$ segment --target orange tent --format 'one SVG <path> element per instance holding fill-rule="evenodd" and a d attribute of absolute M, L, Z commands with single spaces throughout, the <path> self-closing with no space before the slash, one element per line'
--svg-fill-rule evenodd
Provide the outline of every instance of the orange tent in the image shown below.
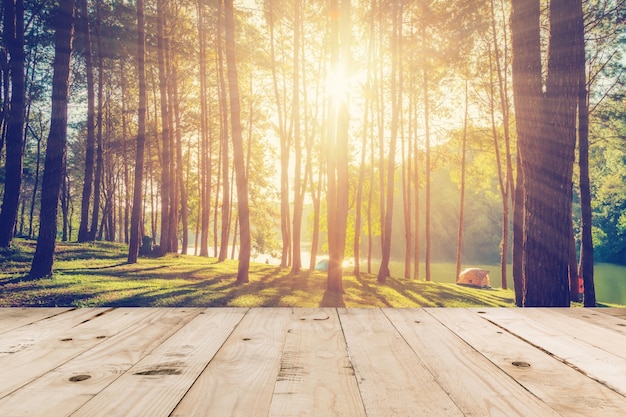
<path fill-rule="evenodd" d="M 457 279 L 456 284 L 476 287 L 483 288 L 490 288 L 489 271 L 477 268 L 467 268 L 460 273 Z"/>

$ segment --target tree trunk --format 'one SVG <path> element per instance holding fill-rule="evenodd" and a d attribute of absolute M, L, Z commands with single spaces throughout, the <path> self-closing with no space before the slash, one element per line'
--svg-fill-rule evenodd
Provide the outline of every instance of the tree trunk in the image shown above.
<path fill-rule="evenodd" d="M 520 153 L 525 184 L 525 211 L 523 273 L 525 288 L 523 306 L 569 306 L 568 264 L 569 240 L 571 233 L 571 186 L 576 135 L 576 121 L 577 75 L 575 57 L 576 50 L 571 31 L 571 25 L 575 16 L 576 5 L 568 0 L 553 0 L 550 4 L 550 43 L 548 53 L 548 72 L 543 93 L 540 41 L 540 5 L 538 0 L 513 0 L 512 29 L 515 60 L 513 64 L 514 84 Z"/>
<path fill-rule="evenodd" d="M 461 175 L 460 195 L 459 212 L 459 219 L 457 241 L 457 246 L 456 269 L 455 280 L 459 277 L 461 271 L 462 261 L 463 236 L 464 226 L 465 189 L 466 166 L 467 146 L 467 137 L 469 105 L 468 104 L 468 83 L 466 79 L 465 86 L 465 107 L 464 122 L 462 144 Z"/>
<path fill-rule="evenodd" d="M 525 193 L 523 176 L 520 159 L 518 154 L 518 159 L 515 191 L 513 205 L 513 239 L 512 268 L 515 296 L 515 302 L 518 307 L 522 307 L 524 303 L 525 284 L 523 274 L 523 242 L 524 220 L 524 197 Z"/>
<path fill-rule="evenodd" d="M 425 170 L 426 170 L 425 201 L 425 281 L 431 281 L 431 272 L 430 268 L 431 264 L 431 183 L 431 152 L 429 120 L 430 118 L 428 74 L 426 67 L 424 67 L 423 74 L 424 115 L 425 127 L 425 153 L 426 157 Z"/>
<path fill-rule="evenodd" d="M 70 66 L 74 28 L 74 0 L 60 0 L 59 5 L 55 12 L 55 57 L 53 66 L 52 103 L 50 125 L 50 130 L 47 143 L 40 213 L 40 229 L 35 253 L 29 274 L 33 278 L 40 278 L 52 274 L 57 228 L 58 201 L 63 172 L 63 164 L 67 138 L 67 118 Z"/>
<path fill-rule="evenodd" d="M 494 141 L 498 170 L 499 187 L 502 200 L 502 228 L 501 251 L 501 287 L 507 290 L 507 269 L 509 246 L 509 233 L 510 199 L 514 191 L 512 169 L 512 162 L 510 146 L 509 113 L 509 103 L 507 91 L 507 70 L 506 66 L 507 58 L 507 37 L 505 29 L 502 37 L 498 36 L 496 28 L 496 18 L 494 0 L 490 0 L 490 5 L 492 38 L 494 47 L 494 57 L 496 69 L 498 91 L 499 93 L 505 144 L 505 168 L 503 173 L 502 165 L 496 131 L 495 120 L 495 106 L 492 105 L 492 121 Z M 504 43 L 504 54 L 505 69 L 501 63 L 501 51 L 498 43 L 501 37 Z M 491 80 L 490 87 L 491 102 L 495 96 L 493 79 Z M 490 74 L 492 74 L 492 67 L 490 64 Z"/>
<path fill-rule="evenodd" d="M 245 166 L 241 124 L 240 123 L 240 104 L 238 80 L 236 64 L 235 39 L 233 8 L 233 0 L 225 0 L 225 27 L 227 71 L 229 87 L 232 139 L 238 202 L 238 215 L 240 231 L 240 246 L 238 264 L 237 284 L 247 283 L 251 250 L 251 239 L 249 217 L 248 194 L 248 185 L 245 173 Z"/>
<path fill-rule="evenodd" d="M 578 276 L 582 277 L 584 290 L 583 300 L 585 307 L 596 307 L 596 302 L 594 275 L 594 252 L 592 236 L 592 221 L 591 188 L 589 170 L 589 95 L 587 89 L 587 80 L 585 60 L 584 22 L 581 5 L 579 9 L 580 0 L 576 0 L 576 11 L 575 34 L 577 53 L 576 53 L 578 73 L 578 127 L 579 149 L 579 179 L 581 214 L 581 244 Z"/>
<path fill-rule="evenodd" d="M 175 145 L 176 157 L 176 175 L 177 179 L 180 211 L 181 224 L 182 230 L 182 238 L 180 252 L 186 255 L 188 248 L 188 199 L 186 187 L 186 182 L 184 181 L 183 160 L 182 131 L 181 122 L 180 107 L 179 103 L 180 99 L 178 89 L 178 75 L 176 65 L 172 65 L 172 79 L 174 120 L 176 125 L 176 130 L 175 137 L 176 141 Z"/>
<path fill-rule="evenodd" d="M 67 242 L 69 238 L 69 230 L 71 222 L 69 208 L 71 204 L 70 177 L 67 174 L 67 168 L 65 160 L 63 166 L 63 172 L 61 186 L 60 203 L 61 207 L 62 229 L 62 236 L 61 240 L 64 242 Z"/>
<path fill-rule="evenodd" d="M 200 194 L 200 229 L 201 235 L 199 256 L 208 256 L 208 239 L 211 199 L 211 189 L 210 185 L 211 179 L 212 161 L 209 156 L 210 150 L 209 146 L 207 88 L 207 78 L 205 14 L 204 0 L 198 0 L 197 5 L 197 24 L 199 43 L 199 57 L 200 99 L 200 152 L 199 159 L 201 163 L 199 170 L 200 181 L 199 188 Z"/>
<path fill-rule="evenodd" d="M 168 211 L 169 218 L 168 220 L 169 252 L 174 253 L 178 253 L 178 227 L 180 191 L 180 186 L 181 180 L 177 166 L 177 140 L 176 135 L 180 134 L 180 130 L 179 126 L 175 126 L 175 112 L 177 96 L 176 91 L 176 75 L 172 58 L 170 35 L 173 29 L 169 29 L 168 35 L 164 36 L 165 60 L 167 96 L 167 119 L 169 135 L 169 153 L 170 155 L 168 168 L 170 181 L 169 192 L 170 207 Z M 168 24 L 169 21 L 165 17 L 164 24 Z M 169 16 L 169 9 L 165 9 L 168 10 L 165 16 Z"/>
<path fill-rule="evenodd" d="M 218 3 L 218 16 L 217 35 L 218 69 L 220 97 L 221 130 L 220 142 L 221 144 L 221 161 L 222 195 L 221 232 L 220 247 L 218 261 L 222 262 L 228 258 L 228 239 L 231 225 L 230 221 L 231 215 L 230 185 L 229 176 L 229 151 L 228 128 L 228 111 L 226 82 L 224 76 L 223 59 L 222 31 L 225 25 L 223 18 L 222 5 L 221 0 Z"/>
<path fill-rule="evenodd" d="M 88 4 L 87 0 L 81 0 L 81 28 L 84 37 L 87 87 L 87 132 L 85 158 L 85 165 L 84 178 L 81 203 L 81 215 L 78 236 L 78 242 L 84 242 L 89 240 L 89 215 L 92 193 L 94 169 L 95 139 L 95 98 L 93 64 L 89 23 Z"/>
<path fill-rule="evenodd" d="M 2 5 L 4 10 L 3 35 L 7 51 L 10 56 L 9 65 L 11 89 L 10 106 L 6 130 L 6 150 L 4 191 L 0 216 L 0 247 L 7 248 L 11 246 L 18 213 L 23 164 L 23 148 L 25 108 L 25 66 L 24 43 L 24 5 L 23 0 L 4 0 Z"/>
<path fill-rule="evenodd" d="M 167 73 L 165 57 L 165 49 L 166 47 L 164 29 L 165 23 L 165 14 L 166 2 L 163 0 L 157 0 L 157 48 L 158 70 L 158 79 L 160 98 L 161 134 L 162 141 L 161 154 L 161 205 L 160 254 L 165 254 L 171 252 L 170 222 L 171 188 L 172 187 L 170 174 L 171 156 L 170 149 L 171 133 L 169 129 L 169 115 Z"/>
<path fill-rule="evenodd" d="M 301 254 L 301 241 L 302 215 L 304 203 L 304 198 L 302 182 L 302 149 L 300 119 L 300 56 L 301 20 L 300 1 L 294 1 L 294 54 L 292 116 L 292 120 L 295 156 L 294 165 L 294 201 L 292 235 L 293 236 L 292 243 L 293 252 L 292 259 L 292 272 L 296 273 L 300 271 L 302 267 Z"/>
<path fill-rule="evenodd" d="M 414 131 L 413 149 L 414 159 L 414 176 L 413 181 L 415 189 L 414 214 L 415 223 L 414 230 L 414 269 L 413 280 L 419 280 L 420 241 L 420 227 L 419 208 L 420 198 L 419 194 L 420 176 L 419 151 L 417 129 L 417 122 L 418 118 L 417 107 L 417 100 L 415 92 L 415 86 L 411 90 L 411 95 L 413 103 L 413 120 L 415 124 Z"/>
<path fill-rule="evenodd" d="M 98 228 L 102 185 L 103 181 L 103 114 L 104 96 L 103 92 L 104 84 L 104 73 L 103 56 L 101 34 L 101 4 L 97 1 L 96 8 L 96 41 L 98 57 L 98 88 L 97 101 L 98 99 L 97 112 L 96 156 L 94 183 L 94 188 L 93 209 L 89 234 L 89 240 L 96 240 L 98 237 Z"/>
<path fill-rule="evenodd" d="M 332 292 L 343 293 L 343 287 L 342 283 L 343 269 L 342 264 L 344 259 L 348 208 L 349 181 L 348 174 L 348 134 L 349 120 L 348 105 L 349 97 L 345 97 L 341 100 L 331 100 L 329 112 L 328 135 L 330 151 L 328 157 L 328 183 L 327 194 L 328 208 L 327 212 L 328 226 L 329 264 L 327 278 L 327 290 Z M 350 60 L 350 40 L 351 34 L 350 11 L 350 0 L 342 0 L 339 5 L 337 0 L 331 0 L 330 4 L 331 28 L 331 65 L 333 72 L 339 74 L 341 65 L 347 65 L 343 69 L 347 71 L 347 67 Z"/>
<path fill-rule="evenodd" d="M 401 108 L 401 94 L 399 94 L 399 84 L 398 80 L 401 69 L 398 62 L 401 56 L 401 52 L 399 49 L 401 25 L 401 9 L 397 0 L 394 0 L 392 9 L 393 16 L 391 48 L 391 104 L 392 102 L 391 127 L 388 159 L 386 193 L 386 202 L 384 224 L 382 228 L 383 237 L 382 242 L 382 258 L 380 267 L 377 278 L 378 283 L 385 283 L 387 278 L 390 274 L 389 266 L 391 251 L 391 243 L 394 205 L 395 175 L 395 159 L 399 119 Z"/>
<path fill-rule="evenodd" d="M 139 96 L 138 117 L 138 126 L 135 162 L 133 202 L 131 218 L 129 252 L 128 259 L 128 263 L 136 263 L 141 243 L 141 226 L 143 222 L 142 209 L 142 193 L 144 161 L 144 155 L 146 127 L 147 100 L 145 66 L 145 33 L 144 0 L 137 0 L 137 63 Z"/>
<path fill-rule="evenodd" d="M 41 144 L 42 138 L 38 136 L 36 137 L 37 143 L 37 149 L 35 165 L 35 174 L 33 188 L 33 194 L 31 198 L 29 212 L 29 228 L 28 237 L 32 238 L 34 234 L 33 225 L 35 205 L 36 205 L 37 195 L 40 179 L 41 152 Z"/>

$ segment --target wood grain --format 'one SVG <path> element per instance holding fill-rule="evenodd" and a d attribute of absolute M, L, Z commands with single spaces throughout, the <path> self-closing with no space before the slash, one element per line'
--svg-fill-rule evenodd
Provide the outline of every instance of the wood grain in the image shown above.
<path fill-rule="evenodd" d="M 44 307 L 40 308 L 0 308 L 0 334 L 5 333 L 11 330 L 43 320 L 48 319 L 53 316 L 62 314 L 72 309 L 52 308 L 47 308 Z"/>
<path fill-rule="evenodd" d="M 157 348 L 131 368 L 119 378 L 73 414 L 72 417 L 113 417 L 142 416 L 151 417 L 168 416 L 221 346 L 245 313 L 245 309 L 209 309 L 195 317 Z"/>
<path fill-rule="evenodd" d="M 58 416 L 68 416 L 113 382 L 145 356 L 161 344 L 190 319 L 201 311 L 200 309 L 146 309 L 147 316 L 119 333 L 107 339 L 100 344 L 78 356 L 74 359 L 43 375 L 29 384 L 0 400 L 0 416 L 6 417 L 51 415 Z M 23 398 L 35 398 L 38 400 L 25 402 Z"/>
<path fill-rule="evenodd" d="M 269 413 L 269 417 L 322 416 L 336 416 L 365 417 L 365 413 L 338 316 L 335 309 L 294 309 L 292 313 L 280 362 L 280 369 L 275 385 Z"/>
<path fill-rule="evenodd" d="M 396 328 L 433 375 L 436 381 L 452 399 L 465 415 L 476 416 L 500 416 L 504 417 L 521 416 L 559 416 L 544 403 L 531 394 L 480 353 L 444 326 L 424 310 L 405 310 L 385 309 L 384 311 Z M 465 314 L 461 309 L 452 313 Z"/>
<path fill-rule="evenodd" d="M 380 309 L 340 309 L 339 314 L 363 401 L 367 417 L 424 416 L 461 416 L 464 415 L 437 382 L 432 374 L 417 355 L 411 349 L 389 321 Z"/>
<path fill-rule="evenodd" d="M 502 370 L 526 389 L 561 415 L 586 417 L 595 416 L 623 416 L 623 411 L 626 407 L 626 398 L 544 352 L 521 339 L 516 333 L 510 332 L 491 323 L 482 316 L 500 309 L 461 310 L 439 309 L 426 309 L 429 313 Z"/>
<path fill-rule="evenodd" d="M 487 312 L 482 316 L 522 338 L 532 344 L 548 352 L 553 356 L 566 363 L 580 370 L 588 376 L 602 382 L 622 395 L 626 397 L 626 360 L 621 357 L 564 332 L 562 328 L 566 327 L 566 320 L 556 319 L 546 311 L 546 315 L 538 321 L 527 316 L 522 309 L 494 309 Z M 598 343 L 607 346 L 612 345 L 611 338 L 604 342 Z"/>
<path fill-rule="evenodd" d="M 280 372 L 280 362 L 291 315 L 291 309 L 253 309 L 246 315 L 230 337 L 197 380 L 191 389 L 172 413 L 172 417 L 213 416 L 245 417 L 267 415 L 270 405 L 275 382 Z"/>
<path fill-rule="evenodd" d="M 19 333 L 19 343 L 13 353 L 0 358 L 0 369 L 2 369 L 2 379 L 0 379 L 0 399 L 36 378 L 63 364 L 106 340 L 149 314 L 149 310 L 131 309 L 120 310 L 98 309 L 82 309 L 52 318 L 46 323 L 40 321 L 28 327 L 31 333 L 23 334 L 24 326 L 8 334 Z M 28 337 L 28 342 L 24 342 L 24 337 Z"/>
<path fill-rule="evenodd" d="M 164 308 L 0 309 L 0 378 L 0 417 L 95 417 L 138 416 L 161 417 L 339 416 L 356 417 L 439 416 L 546 416 L 623 417 L 626 403 L 625 319 L 613 309 L 444 309 L 398 309 L 264 308 L 242 309 L 221 308 L 199 309 Z"/>

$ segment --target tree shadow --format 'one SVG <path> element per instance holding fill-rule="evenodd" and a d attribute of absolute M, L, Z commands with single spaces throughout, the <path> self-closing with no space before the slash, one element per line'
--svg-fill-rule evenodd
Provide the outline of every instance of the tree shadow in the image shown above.
<path fill-rule="evenodd" d="M 347 307 L 343 299 L 343 292 L 332 291 L 327 289 L 324 294 L 323 298 L 320 302 L 320 307 L 326 307 L 343 308 Z"/>

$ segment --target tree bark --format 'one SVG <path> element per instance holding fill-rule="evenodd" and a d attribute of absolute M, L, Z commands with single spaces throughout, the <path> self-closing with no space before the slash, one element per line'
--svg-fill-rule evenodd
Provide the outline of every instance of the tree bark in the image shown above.
<path fill-rule="evenodd" d="M 575 57 L 576 49 L 571 30 L 576 8 L 569 0 L 552 0 L 550 4 L 550 44 L 548 52 L 548 72 L 543 93 L 540 41 L 540 5 L 538 0 L 513 0 L 512 26 L 514 57 L 513 67 L 515 100 L 520 152 L 525 183 L 525 211 L 523 268 L 524 294 L 522 302 L 524 306 L 569 306 L 568 264 L 569 240 L 571 233 L 571 186 L 576 135 L 576 101 L 578 89 Z"/>
<path fill-rule="evenodd" d="M 235 36 L 233 0 L 224 0 L 225 10 L 225 28 L 227 71 L 229 86 L 232 140 L 238 203 L 238 215 L 240 231 L 240 246 L 238 264 L 237 285 L 249 282 L 248 274 L 251 250 L 251 239 L 249 217 L 248 194 L 248 184 L 246 176 L 241 124 L 240 123 L 240 102 L 238 80 L 236 64 Z"/>
<path fill-rule="evenodd" d="M 292 116 L 292 120 L 295 156 L 294 165 L 294 204 L 292 226 L 292 272 L 296 273 L 300 271 L 302 267 L 301 254 L 301 241 L 302 215 L 304 203 L 304 198 L 302 182 L 302 148 L 300 118 L 300 63 L 301 13 L 300 8 L 301 2 L 298 0 L 294 2 L 294 54 Z"/>
<path fill-rule="evenodd" d="M 58 203 L 63 171 L 63 164 L 67 138 L 67 116 L 71 54 L 74 31 L 74 0 L 60 0 L 54 17 L 55 37 L 55 57 L 53 67 L 52 101 L 50 130 L 47 143 L 40 213 L 40 229 L 35 253 L 29 274 L 33 278 L 40 278 L 52 274 L 57 228 Z"/>
<path fill-rule="evenodd" d="M 378 283 L 385 283 L 387 278 L 390 274 L 389 265 L 391 254 L 391 243 L 394 205 L 395 175 L 395 159 L 399 120 L 401 109 L 401 94 L 399 94 L 399 73 L 401 69 L 398 62 L 401 56 L 401 52 L 399 49 L 399 40 L 401 28 L 401 9 L 397 0 L 394 0 L 392 10 L 393 15 L 392 22 L 391 59 L 391 101 L 392 105 L 390 138 L 388 158 L 387 176 L 384 225 L 382 229 L 383 236 L 382 243 L 382 258 L 380 268 L 377 277 Z"/>
<path fill-rule="evenodd" d="M 93 188 L 95 141 L 95 101 L 94 78 L 92 53 L 89 23 L 88 4 L 87 0 L 81 0 L 81 27 L 84 39 L 85 47 L 86 76 L 87 84 L 87 132 L 85 158 L 85 165 L 84 178 L 81 203 L 81 215 L 78 234 L 78 242 L 84 242 L 89 240 L 89 214 Z"/>
<path fill-rule="evenodd" d="M 162 141 L 161 154 L 161 205 L 160 254 L 165 254 L 171 252 L 170 222 L 171 196 L 171 178 L 170 173 L 171 157 L 170 148 L 171 134 L 169 122 L 168 87 L 167 73 L 165 57 L 165 35 L 164 31 L 166 2 L 163 0 L 157 0 L 157 48 L 158 70 L 158 79 L 160 98 L 161 134 Z"/>
<path fill-rule="evenodd" d="M 348 105 L 349 97 L 345 97 L 341 100 L 335 100 L 330 104 L 328 129 L 329 136 L 327 201 L 329 264 L 327 278 L 327 290 L 332 292 L 343 293 L 342 281 L 345 250 L 349 187 L 348 168 L 348 134 L 349 120 Z M 331 0 L 330 4 L 331 28 L 331 67 L 335 73 L 339 73 L 341 64 L 346 66 L 342 69 L 347 71 L 350 60 L 350 0 L 343 0 L 339 3 L 335 0 Z"/>
<path fill-rule="evenodd" d="M 3 34 L 5 43 L 10 59 L 8 65 L 10 74 L 11 92 L 10 106 L 6 129 L 6 153 L 4 191 L 0 216 L 0 247 L 7 248 L 11 246 L 18 213 L 21 182 L 22 180 L 25 107 L 25 65 L 24 42 L 24 5 L 23 0 L 4 0 L 2 5 L 4 10 Z"/>
<path fill-rule="evenodd" d="M 225 25 L 223 17 L 222 5 L 221 0 L 218 1 L 217 32 L 217 51 L 219 86 L 219 96 L 221 119 L 221 133 L 220 137 L 221 151 L 220 157 L 221 161 L 222 195 L 221 224 L 221 230 L 220 247 L 218 261 L 222 262 L 228 258 L 228 241 L 231 225 L 231 208 L 229 172 L 229 161 L 228 118 L 227 90 L 224 76 L 222 35 Z"/>
<path fill-rule="evenodd" d="M 94 192 L 93 201 L 93 209 L 89 234 L 89 240 L 95 240 L 99 238 L 98 234 L 101 194 L 103 179 L 103 130 L 104 82 L 104 70 L 101 31 L 101 11 L 102 5 L 98 1 L 96 4 L 96 28 L 95 26 L 98 61 L 98 89 L 97 98 L 98 102 L 97 107 L 97 123 L 95 158 Z"/>
<path fill-rule="evenodd" d="M 581 244 L 578 276 L 582 277 L 584 290 L 583 299 L 584 307 L 596 307 L 596 301 L 594 275 L 594 250 L 592 236 L 592 221 L 591 188 L 589 170 L 589 94 L 587 90 L 587 80 L 585 60 L 584 22 L 581 1 L 575 0 L 577 13 L 575 25 L 576 54 L 578 73 L 578 128 L 579 150 L 579 179 L 581 214 Z"/>
<path fill-rule="evenodd" d="M 137 0 L 137 62 L 139 98 L 138 113 L 138 126 L 135 162 L 133 197 L 133 203 L 131 216 L 130 237 L 128 263 L 136 263 L 138 258 L 139 249 L 141 244 L 142 217 L 142 201 L 143 193 L 142 188 L 143 180 L 144 158 L 146 127 L 147 99 L 145 67 L 145 31 L 144 0 Z"/>
<path fill-rule="evenodd" d="M 461 271 L 462 261 L 463 236 L 464 226 L 465 188 L 467 144 L 467 134 L 469 113 L 468 96 L 468 83 L 466 79 L 465 86 L 465 107 L 464 122 L 462 144 L 461 175 L 460 195 L 459 212 L 459 219 L 457 239 L 457 246 L 456 269 L 455 279 L 458 279 Z"/>

